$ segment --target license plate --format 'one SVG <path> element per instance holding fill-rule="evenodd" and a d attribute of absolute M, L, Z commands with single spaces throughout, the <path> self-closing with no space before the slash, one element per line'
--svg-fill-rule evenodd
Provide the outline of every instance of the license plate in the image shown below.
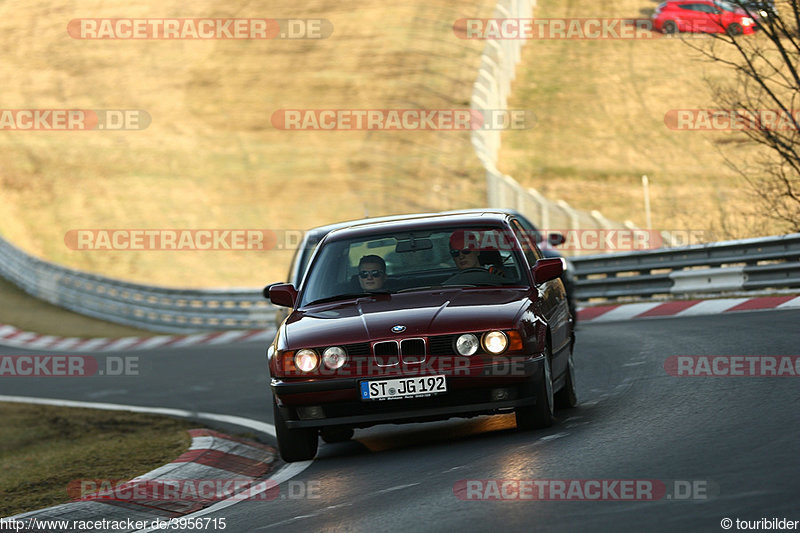
<path fill-rule="evenodd" d="M 361 400 L 380 400 L 408 398 L 429 396 L 446 392 L 446 382 L 444 374 L 443 375 L 425 376 L 384 380 L 360 381 Z"/>

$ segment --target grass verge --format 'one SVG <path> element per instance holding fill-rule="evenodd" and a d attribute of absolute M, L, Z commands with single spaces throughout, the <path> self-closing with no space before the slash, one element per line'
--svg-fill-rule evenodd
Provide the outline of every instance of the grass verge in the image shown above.
<path fill-rule="evenodd" d="M 145 337 L 158 335 L 158 333 L 112 323 L 71 312 L 65 309 L 48 303 L 28 295 L 6 280 L 0 278 L 0 324 L 9 324 L 24 331 L 31 331 L 42 334 L 66 337 L 123 337 L 130 336 Z"/>
<path fill-rule="evenodd" d="M 173 460 L 188 450 L 191 440 L 186 430 L 198 427 L 197 423 L 144 414 L 6 403 L 0 403 L 0 471 L 0 516 L 9 516 L 70 501 L 66 488 L 71 481 L 83 479 L 129 479 L 145 473 Z"/>

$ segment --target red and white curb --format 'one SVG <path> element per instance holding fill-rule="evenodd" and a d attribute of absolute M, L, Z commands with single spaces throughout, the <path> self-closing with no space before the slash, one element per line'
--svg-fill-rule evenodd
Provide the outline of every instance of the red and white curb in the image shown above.
<path fill-rule="evenodd" d="M 0 345 L 26 349 L 57 351 L 86 352 L 108 352 L 126 350 L 144 350 L 156 348 L 170 347 L 174 348 L 201 345 L 226 344 L 248 341 L 271 341 L 275 333 L 274 329 L 246 330 L 236 330 L 187 335 L 162 335 L 151 337 L 95 338 L 90 339 L 73 337 L 68 338 L 37 334 L 33 332 L 24 331 L 9 325 L 0 325 Z"/>
<path fill-rule="evenodd" d="M 661 302 L 636 303 L 587 307 L 578 310 L 578 323 L 585 322 L 605 322 L 647 318 L 675 316 L 680 317 L 690 316 L 719 314 L 731 312 L 776 309 L 800 309 L 800 296 L 794 295 L 750 298 L 732 298 L 708 300 L 684 300 Z"/>
<path fill-rule="evenodd" d="M 151 487 L 154 481 L 175 482 L 194 482 L 200 480 L 235 480 L 238 487 L 250 495 L 275 488 L 276 482 L 265 482 L 274 469 L 277 454 L 274 448 L 256 442 L 233 437 L 207 429 L 189 430 L 193 442 L 189 450 L 172 462 L 134 479 L 125 484 L 133 494 L 137 483 Z M 155 499 L 140 500 L 120 499 L 85 499 L 11 517 L 7 520 L 25 521 L 30 524 L 34 518 L 39 522 L 46 520 L 56 520 L 68 517 L 72 521 L 116 520 L 151 521 L 157 519 L 166 520 L 194 513 L 229 497 L 226 491 L 202 500 L 196 499 L 189 501 L 174 498 L 167 501 Z"/>

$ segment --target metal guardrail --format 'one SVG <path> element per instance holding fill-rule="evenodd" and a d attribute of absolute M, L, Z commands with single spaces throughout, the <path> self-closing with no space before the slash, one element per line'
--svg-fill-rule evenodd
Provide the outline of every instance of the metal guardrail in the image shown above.
<path fill-rule="evenodd" d="M 83 314 L 118 323 L 162 332 L 179 333 L 213 330 L 246 329 L 266 329 L 273 326 L 275 307 L 264 300 L 260 289 L 180 289 L 157 287 L 121 281 L 64 267 L 31 256 L 0 238 L 0 274 L 33 296 Z M 575 284 L 575 298 L 581 301 L 691 295 L 800 287 L 800 233 L 782 236 L 723 242 L 677 248 L 571 258 Z"/>
<path fill-rule="evenodd" d="M 0 274 L 33 296 L 82 314 L 113 322 L 155 331 L 174 333 L 187 333 L 212 330 L 257 329 L 272 327 L 275 308 L 264 299 L 260 289 L 181 289 L 158 287 L 121 281 L 60 266 L 31 256 L 0 237 Z"/>
<path fill-rule="evenodd" d="M 800 233 L 780 236 L 721 242 L 677 248 L 577 257 L 571 259 L 575 283 L 575 297 L 579 300 L 632 298 L 703 294 L 775 289 L 800 288 Z"/>

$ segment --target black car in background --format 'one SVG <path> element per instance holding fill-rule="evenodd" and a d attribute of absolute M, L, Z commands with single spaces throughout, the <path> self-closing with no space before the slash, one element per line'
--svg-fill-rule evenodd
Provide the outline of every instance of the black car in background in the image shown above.
<path fill-rule="evenodd" d="M 758 19 L 767 20 L 771 17 L 775 17 L 776 11 L 774 0 L 727 0 L 731 3 L 746 10 L 756 21 L 758 24 Z"/>
<path fill-rule="evenodd" d="M 486 208 L 484 209 L 472 209 L 452 211 L 446 213 L 467 212 L 498 212 L 512 215 L 516 217 L 524 228 L 529 234 L 534 236 L 534 240 L 539 249 L 546 258 L 562 258 L 564 261 L 564 271 L 560 277 L 565 288 L 567 296 L 569 311 L 573 318 L 573 323 L 577 323 L 577 316 L 575 296 L 574 267 L 571 262 L 554 248 L 566 242 L 565 236 L 561 233 L 557 232 L 550 232 L 545 236 L 523 215 L 514 209 L 498 208 Z"/>

